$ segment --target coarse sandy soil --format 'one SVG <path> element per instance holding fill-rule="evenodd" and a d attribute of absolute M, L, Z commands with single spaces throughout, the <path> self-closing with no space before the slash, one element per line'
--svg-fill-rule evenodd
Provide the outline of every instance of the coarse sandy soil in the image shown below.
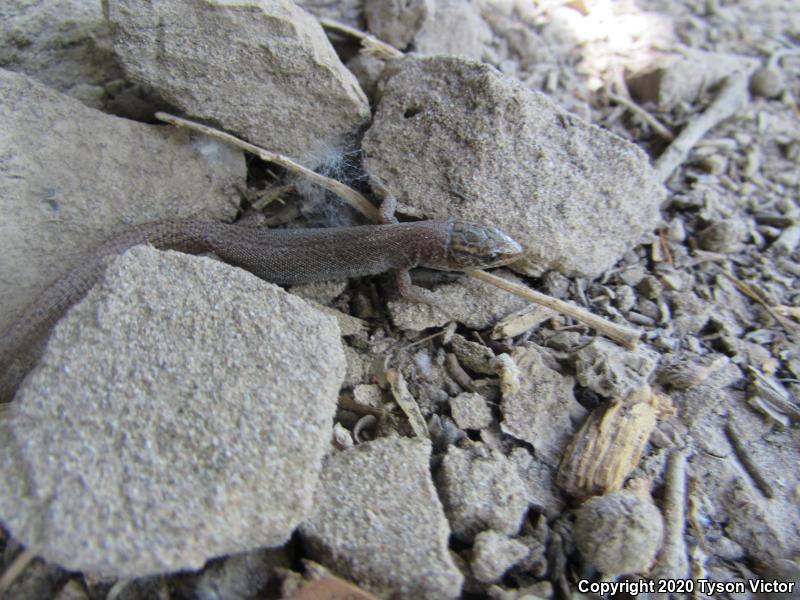
<path fill-rule="evenodd" d="M 478 538 L 472 533 L 451 537 L 450 552 L 464 579 L 462 598 L 596 598 L 581 586 L 650 576 L 654 582 L 685 581 L 676 589 L 656 590 L 647 597 L 711 597 L 711 588 L 697 582 L 798 581 L 800 577 L 800 201 L 800 6 L 797 1 L 506 1 L 469 3 L 484 34 L 469 53 L 549 97 L 562 108 L 635 144 L 647 153 L 667 191 L 659 226 L 609 270 L 593 280 L 550 271 L 525 278 L 527 285 L 643 333 L 638 352 L 623 356 L 613 345 L 598 345 L 595 331 L 569 318 L 547 315 L 524 331 L 505 336 L 461 324 L 415 332 L 392 325 L 374 281 L 351 285 L 329 305 L 369 323 L 368 331 L 350 339 L 349 356 L 361 372 L 344 391 L 336 421 L 351 444 L 396 434 L 412 436 L 413 428 L 395 404 L 391 417 L 365 419 L 356 389 L 383 350 L 408 347 L 394 356 L 434 440 L 430 469 L 452 524 L 453 484 L 448 478 L 447 446 L 488 448 L 509 458 L 519 470 L 530 504 L 517 531 Z M 7 532 L 0 537 L 0 564 L 12 583 L 9 598 L 345 598 L 341 595 L 294 596 L 305 574 L 325 569 L 304 563 L 311 555 L 300 533 L 283 548 L 211 562 L 204 571 L 110 582 L 35 560 L 11 578 L 22 549 Z M 552 398 L 566 384 L 581 407 L 538 421 L 525 436 L 509 430 L 500 389 L 515 377 L 497 363 L 500 355 L 513 357 L 516 369 L 554 379 L 532 394 Z M 244 198 L 258 206 L 271 196 L 283 196 L 287 204 L 270 216 L 271 223 L 282 223 L 306 210 L 297 190 L 287 190 L 282 172 L 253 159 Z M 126 102 L 122 94 L 99 108 L 152 123 L 152 98 L 136 89 Z M 358 1 L 332 5 L 307 1 L 306 9 L 367 27 Z M 353 156 L 328 173 L 364 188 L 357 150 Z M 344 63 L 356 54 L 358 44 L 336 32 L 330 36 Z M 760 595 L 749 587 L 712 594 L 715 599 L 799 597 Z M 540 354 L 528 372 L 519 350 L 532 343 Z M 556 439 L 552 457 L 542 460 L 536 438 Z M 455 28 L 438 32 L 457 48 L 465 32 Z M 404 51 L 425 51 L 426 39 L 412 37 Z M 709 123 L 696 140 L 680 135 L 703 125 Z M 377 597 L 400 597 L 372 586 Z M 325 563 L 337 576 L 355 578 Z"/>

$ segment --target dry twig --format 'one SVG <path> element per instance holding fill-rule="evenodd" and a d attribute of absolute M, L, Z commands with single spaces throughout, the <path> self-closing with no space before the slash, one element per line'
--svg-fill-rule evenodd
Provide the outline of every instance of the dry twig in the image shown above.
<path fill-rule="evenodd" d="M 767 498 L 772 499 L 775 495 L 771 485 L 762 474 L 760 468 L 752 459 L 748 451 L 747 447 L 742 440 L 738 432 L 732 422 L 728 421 L 725 428 L 726 435 L 737 457 L 758 488 Z"/>
<path fill-rule="evenodd" d="M 637 115 L 644 121 L 661 137 L 671 142 L 675 139 L 675 135 L 670 131 L 653 116 L 644 109 L 632 101 L 624 97 L 607 90 L 606 94 L 609 99 L 615 103 L 624 107 Z"/>
<path fill-rule="evenodd" d="M 319 21 L 324 28 L 344 34 L 358 39 L 362 46 L 362 51 L 385 60 L 405 56 L 402 52 L 389 44 L 380 40 L 372 34 L 363 31 L 331 19 L 325 18 L 320 18 Z"/>
<path fill-rule="evenodd" d="M 428 429 L 419 407 L 415 399 L 408 390 L 404 377 L 398 369 L 390 368 L 385 371 L 385 376 L 390 386 L 394 399 L 403 411 L 408 419 L 410 425 L 416 436 L 424 439 L 429 437 Z"/>
<path fill-rule="evenodd" d="M 666 182 L 678 166 L 683 163 L 691 150 L 704 135 L 721 122 L 727 119 L 744 107 L 749 98 L 749 80 L 754 68 L 749 68 L 734 73 L 727 77 L 717 96 L 710 106 L 692 122 L 688 124 L 654 163 L 657 179 L 662 182 Z"/>
<path fill-rule="evenodd" d="M 665 525 L 664 540 L 657 564 L 652 575 L 659 578 L 682 579 L 687 578 L 689 571 L 689 565 L 684 535 L 686 524 L 686 469 L 689 450 L 687 448 L 675 450 L 670 454 L 666 469 L 663 513 Z"/>
<path fill-rule="evenodd" d="M 720 272 L 727 279 L 742 293 L 753 300 L 762 305 L 778 324 L 782 326 L 785 330 L 796 333 L 800 330 L 800 326 L 790 321 L 784 317 L 775 309 L 750 285 L 745 282 L 736 279 L 733 275 L 724 270 Z"/>
<path fill-rule="evenodd" d="M 10 589 L 14 582 L 27 567 L 36 557 L 36 552 L 34 548 L 28 547 L 19 554 L 14 559 L 0 578 L 0 598 Z"/>
<path fill-rule="evenodd" d="M 331 575 L 325 575 L 321 578 L 310 582 L 304 585 L 291 596 L 290 600 L 377 600 L 376 597 L 348 582 Z"/>
<path fill-rule="evenodd" d="M 615 324 L 573 304 L 557 299 L 535 291 L 525 286 L 508 281 L 490 273 L 478 270 L 471 270 L 466 273 L 478 279 L 485 281 L 509 292 L 573 318 L 593 328 L 614 341 L 630 349 L 635 349 L 641 336 L 641 331 Z"/>
<path fill-rule="evenodd" d="M 160 120 L 173 125 L 187 128 L 226 142 L 257 156 L 263 160 L 277 164 L 291 171 L 302 175 L 318 185 L 332 192 L 343 199 L 353 208 L 362 214 L 372 222 L 379 222 L 380 218 L 378 209 L 365 197 L 345 184 L 317 173 L 283 155 L 272 152 L 211 127 L 192 121 L 161 112 L 157 112 L 155 116 Z"/>

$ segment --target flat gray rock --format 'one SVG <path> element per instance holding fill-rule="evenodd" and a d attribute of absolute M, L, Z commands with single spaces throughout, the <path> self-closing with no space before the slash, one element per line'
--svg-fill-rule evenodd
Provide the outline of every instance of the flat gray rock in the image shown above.
<path fill-rule="evenodd" d="M 626 77 L 626 82 L 637 101 L 641 103 L 654 103 L 660 111 L 669 111 L 683 103 L 692 104 L 715 87 L 724 79 L 733 73 L 740 70 L 753 69 L 755 61 L 751 58 L 734 54 L 714 52 L 693 48 L 682 48 L 680 53 L 671 53 L 659 54 L 650 59 L 649 63 Z"/>
<path fill-rule="evenodd" d="M 298 0 L 295 3 L 306 11 L 319 18 L 325 18 L 332 19 L 350 26 L 364 30 L 364 17 L 363 4 L 362 0 L 341 0 L 337 2 L 332 2 L 329 0 Z"/>
<path fill-rule="evenodd" d="M 363 5 L 369 31 L 381 39 L 401 49 L 411 46 L 415 52 L 422 54 L 456 55 L 478 60 L 484 56 L 485 48 L 492 40 L 492 31 L 481 16 L 479 2 L 471 0 L 414 0 L 408 1 L 366 0 Z"/>
<path fill-rule="evenodd" d="M 380 39 L 404 51 L 413 40 L 415 35 L 430 16 L 435 6 L 435 0 L 364 0 L 364 11 L 366 23 L 369 31 Z"/>
<path fill-rule="evenodd" d="M 516 447 L 508 457 L 514 465 L 525 487 L 529 504 L 536 510 L 547 515 L 555 515 L 560 513 L 564 504 L 563 498 L 556 486 L 554 479 L 557 468 L 549 467 L 541 457 L 532 455 L 528 449 L 521 447 Z"/>
<path fill-rule="evenodd" d="M 0 279 L 0 332 L 6 329 L 18 315 L 48 284 L 76 265 L 89 250 L 123 227 L 160 219 L 199 216 L 209 219 L 231 219 L 236 213 L 234 184 L 245 182 L 245 163 L 241 152 L 207 138 L 192 138 L 185 132 L 169 127 L 148 126 L 98 112 L 25 76 L 0 69 L 0 122 L 4 123 L 0 141 Z"/>
<path fill-rule="evenodd" d="M 286 546 L 279 548 L 265 548 L 225 557 L 212 561 L 197 575 L 184 576 L 182 590 L 183 596 L 199 600 L 250 600 L 260 597 L 260 593 L 274 577 L 276 568 L 290 569 L 291 565 L 291 558 Z"/>
<path fill-rule="evenodd" d="M 649 382 L 658 364 L 660 356 L 658 352 L 644 345 L 640 345 L 634 350 L 628 350 L 604 338 L 597 337 L 591 344 L 582 348 L 571 356 L 578 383 L 601 395 L 611 398 L 621 397 Z"/>
<path fill-rule="evenodd" d="M 92 107 L 101 108 L 107 100 L 107 85 L 124 76 L 112 50 L 108 26 L 103 17 L 101 3 L 96 0 L 4 0 L 0 5 L 0 67 L 17 72 L 24 73 Z"/>
<path fill-rule="evenodd" d="M 453 533 L 468 542 L 479 532 L 490 529 L 500 533 L 512 535 L 517 533 L 528 507 L 527 495 L 524 485 L 511 461 L 499 451 L 481 443 L 475 443 L 465 449 L 450 445 L 437 475 L 437 484 Z"/>
<path fill-rule="evenodd" d="M 500 406 L 503 417 L 501 428 L 503 432 L 530 443 L 535 449 L 537 455 L 549 465 L 554 467 L 559 464 L 563 450 L 569 442 L 574 431 L 573 418 L 584 416 L 586 412 L 575 399 L 573 392 L 575 384 L 573 377 L 563 375 L 544 364 L 540 352 L 534 347 L 516 347 L 511 355 L 521 372 L 521 387 L 513 393 L 504 395 Z"/>
<path fill-rule="evenodd" d="M 505 76 L 489 66 L 458 58 L 408 56 L 389 65 L 375 118 L 363 141 L 366 168 L 397 194 L 401 212 L 428 217 L 448 216 L 497 225 L 528 247 L 529 272 L 556 269 L 568 275 L 576 274 L 595 277 L 616 263 L 621 256 L 657 224 L 664 189 L 654 178 L 647 156 L 636 146 L 559 108 L 544 95 L 531 91 L 513 77 Z"/>
<path fill-rule="evenodd" d="M 342 137 L 352 134 L 370 118 L 370 111 L 366 97 L 354 77 L 339 60 L 317 20 L 289 0 L 179 0 L 155 3 L 144 0 L 106 0 L 106 13 L 113 26 L 114 47 L 130 78 L 154 87 L 163 98 L 191 117 L 206 121 L 273 151 L 283 153 L 313 165 L 314 155 L 340 143 Z"/>
<path fill-rule="evenodd" d="M 493 531 L 489 530 L 480 533 L 476 536 L 472 551 L 471 569 L 474 576 L 480 581 L 486 583 L 499 582 L 507 570 L 529 555 L 529 550 L 524 543 Z"/>
<path fill-rule="evenodd" d="M 472 329 L 484 329 L 492 326 L 502 318 L 529 305 L 527 301 L 487 283 L 465 276 L 457 282 L 440 285 L 432 290 L 439 305 L 445 308 L 447 312 L 428 304 L 414 302 L 401 298 L 390 300 L 386 305 L 393 323 L 400 328 L 415 331 L 423 331 L 429 328 L 444 326 L 453 319 Z M 494 273 L 514 283 L 522 283 L 522 280 L 504 269 Z"/>
<path fill-rule="evenodd" d="M 464 392 L 455 397 L 450 399 L 450 408 L 452 417 L 455 423 L 462 429 L 481 429 L 489 426 L 492 421 L 492 415 L 491 410 L 484 397 L 477 393 L 471 392 Z"/>
<path fill-rule="evenodd" d="M 131 577 L 201 567 L 210 557 L 284 543 L 310 511 L 324 451 L 330 446 L 332 420 L 345 367 L 336 321 L 310 308 L 306 303 L 247 273 L 216 261 L 139 246 L 114 259 L 104 279 L 55 328 L 39 366 L 28 376 L 7 415 L 0 422 L 0 518 L 14 537 L 44 558 L 68 569 L 110 577 Z"/>
<path fill-rule="evenodd" d="M 329 456 L 326 460 L 315 500 L 316 514 L 302 526 L 301 531 L 314 558 L 333 570 L 382 596 L 400 599 L 445 599 L 460 597 L 463 577 L 455 565 L 448 549 L 449 528 L 430 475 L 429 464 L 431 447 L 428 442 L 405 438 L 381 438 Z"/>

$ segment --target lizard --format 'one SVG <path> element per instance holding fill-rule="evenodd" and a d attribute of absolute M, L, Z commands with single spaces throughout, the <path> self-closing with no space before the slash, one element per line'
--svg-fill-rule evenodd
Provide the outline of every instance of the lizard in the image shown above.
<path fill-rule="evenodd" d="M 158 249 L 180 251 L 192 254 L 211 252 L 227 263 L 243 268 L 272 283 L 287 285 L 380 274 L 391 270 L 396 276 L 400 293 L 408 299 L 435 304 L 430 291 L 412 285 L 408 269 L 420 266 L 440 270 L 453 271 L 501 266 L 520 258 L 525 248 L 499 228 L 448 218 L 399 223 L 393 216 L 393 203 L 390 199 L 381 206 L 382 224 L 349 227 L 290 229 L 257 228 L 192 219 L 158 221 L 130 227 L 113 236 L 83 257 L 79 264 L 47 287 L 0 337 L 0 380 L 21 351 L 42 338 L 70 306 L 81 300 L 102 276 L 108 259 L 136 245 L 149 244 Z"/>

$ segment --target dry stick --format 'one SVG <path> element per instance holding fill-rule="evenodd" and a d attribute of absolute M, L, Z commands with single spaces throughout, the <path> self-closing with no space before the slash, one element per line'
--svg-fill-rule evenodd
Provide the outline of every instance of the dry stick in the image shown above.
<path fill-rule="evenodd" d="M 115 600 L 129 587 L 133 580 L 131 579 L 121 579 L 116 581 L 109 590 L 106 596 L 106 600 Z"/>
<path fill-rule="evenodd" d="M 764 496 L 770 499 L 774 498 L 775 494 L 772 486 L 763 475 L 760 468 L 751 457 L 746 446 L 732 422 L 729 420 L 725 427 L 726 436 L 730 443 L 737 457 L 758 488 Z"/>
<path fill-rule="evenodd" d="M 782 48 L 775 51 L 769 58 L 766 66 L 770 68 L 774 68 L 779 67 L 780 60 L 784 57 L 793 55 L 800 54 L 800 48 Z"/>
<path fill-rule="evenodd" d="M 471 377 L 466 372 L 458 361 L 457 356 L 453 353 L 446 353 L 445 367 L 447 372 L 456 383 L 464 389 L 473 392 L 477 391 L 475 386 L 472 381 Z"/>
<path fill-rule="evenodd" d="M 662 124 L 652 115 L 640 106 L 622 96 L 616 94 L 610 91 L 606 91 L 607 97 L 615 103 L 624 107 L 637 115 L 648 124 L 652 127 L 655 132 L 663 138 L 671 142 L 675 139 L 675 135 Z"/>
<path fill-rule="evenodd" d="M 19 576 L 36 557 L 36 552 L 33 547 L 28 547 L 19 554 L 12 562 L 0 578 L 0 598 L 5 594 Z"/>
<path fill-rule="evenodd" d="M 732 275 L 722 269 L 721 274 L 725 277 L 742 293 L 753 300 L 762 305 L 778 324 L 784 328 L 788 332 L 794 331 L 796 333 L 800 332 L 800 326 L 790 321 L 782 316 L 757 293 L 753 287 L 748 284 L 737 279 Z"/>
<path fill-rule="evenodd" d="M 351 188 L 340 182 L 317 173 L 283 155 L 269 151 L 211 127 L 162 112 L 157 112 L 155 116 L 160 120 L 173 125 L 183 127 L 200 132 L 211 137 L 227 142 L 266 161 L 277 164 L 291 171 L 301 174 L 320 186 L 332 192 L 342 198 L 353 208 L 373 222 L 380 222 L 379 210 L 365 197 Z"/>
<path fill-rule="evenodd" d="M 686 545 L 684 540 L 686 503 L 686 470 L 688 454 L 687 448 L 672 451 L 669 457 L 665 475 L 665 489 L 663 513 L 665 525 L 665 531 L 664 540 L 657 564 L 652 575 L 653 577 L 675 579 L 686 579 L 689 569 Z"/>
<path fill-rule="evenodd" d="M 485 271 L 471 270 L 466 274 L 485 281 L 509 292 L 573 318 L 593 328 L 614 341 L 630 349 L 635 349 L 642 332 L 638 330 L 615 324 L 573 304 L 548 296 L 521 285 L 506 280 Z"/>
<path fill-rule="evenodd" d="M 745 106 L 749 98 L 748 85 L 753 68 L 736 72 L 727 77 L 716 98 L 708 108 L 693 121 L 687 125 L 655 162 L 654 167 L 657 179 L 662 183 L 666 182 L 674 171 L 686 158 L 691 150 L 706 133 L 721 122 L 730 117 Z"/>
<path fill-rule="evenodd" d="M 401 51 L 386 43 L 380 40 L 373 35 L 334 20 L 326 18 L 320 18 L 319 21 L 324 28 L 346 34 L 359 40 L 364 50 L 369 53 L 380 58 L 388 59 L 401 57 L 404 55 Z"/>
<path fill-rule="evenodd" d="M 338 408 L 344 409 L 359 414 L 366 414 L 381 417 L 385 415 L 386 411 L 384 408 L 378 408 L 360 403 L 344 396 L 341 396 L 338 400 Z"/>

